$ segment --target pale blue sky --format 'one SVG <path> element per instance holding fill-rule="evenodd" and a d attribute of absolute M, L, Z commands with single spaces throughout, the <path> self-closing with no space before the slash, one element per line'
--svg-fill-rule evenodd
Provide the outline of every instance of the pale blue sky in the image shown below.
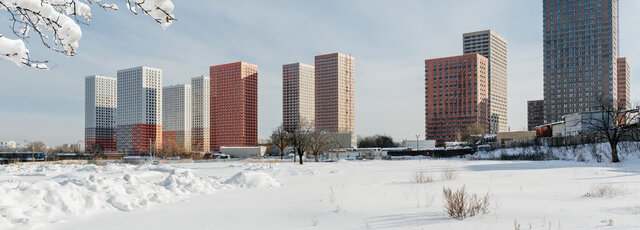
<path fill-rule="evenodd" d="M 77 56 L 69 57 L 49 52 L 35 39 L 28 44 L 34 58 L 51 60 L 53 70 L 45 71 L 17 67 L 12 63 L 0 60 L 0 140 L 41 140 L 50 145 L 76 142 L 84 137 L 84 76 L 96 74 L 115 76 L 116 70 L 141 65 L 163 68 L 164 85 L 188 83 L 191 77 L 208 73 L 208 66 L 238 61 L 250 62 L 259 65 L 259 138 L 265 138 L 281 121 L 281 65 L 295 62 L 312 63 L 315 55 L 339 51 L 356 57 L 356 130 L 359 135 L 388 134 L 399 140 L 405 138 L 413 139 L 416 133 L 424 136 L 424 59 L 458 55 L 462 52 L 462 33 L 487 29 L 493 30 L 508 40 L 508 96 L 509 124 L 512 130 L 521 130 L 526 128 L 526 100 L 542 99 L 542 0 L 487 0 L 433 1 L 415 0 L 383 1 L 361 0 L 292 1 L 206 0 L 174 0 L 177 21 L 165 31 L 147 16 L 134 16 L 125 10 L 105 12 L 94 8 L 94 19 L 89 26 L 83 27 L 83 36 Z M 640 82 L 634 77 L 640 58 L 640 29 L 633 23 L 640 21 L 640 9 L 640 1 L 621 0 L 620 39 L 622 55 L 628 57 L 632 68 L 632 98 L 637 101 L 635 90 L 640 88 Z M 0 33 L 12 38 L 8 28 L 8 16 L 3 14 L 0 19 L 5 25 L 0 28 Z"/>

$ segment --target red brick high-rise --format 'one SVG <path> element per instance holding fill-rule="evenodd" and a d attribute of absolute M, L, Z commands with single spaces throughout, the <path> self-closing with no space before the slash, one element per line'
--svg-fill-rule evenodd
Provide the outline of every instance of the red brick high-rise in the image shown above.
<path fill-rule="evenodd" d="M 626 58 L 622 57 L 617 59 L 617 100 L 618 108 L 622 110 L 627 110 L 631 108 L 630 97 L 630 68 Z"/>
<path fill-rule="evenodd" d="M 460 140 L 461 136 L 472 126 L 479 126 L 487 134 L 489 130 L 488 97 L 488 59 L 478 54 L 467 54 L 465 55 L 425 60 L 425 100 L 426 108 L 425 115 L 426 119 L 425 126 L 427 140 L 435 140 L 439 142 Z"/>
<path fill-rule="evenodd" d="M 217 151 L 222 147 L 231 147 L 254 146 L 257 144 L 258 126 L 258 104 L 257 100 L 258 86 L 258 65 L 242 62 L 237 62 L 210 67 L 210 118 L 211 122 L 210 129 L 210 145 L 212 151 Z"/>

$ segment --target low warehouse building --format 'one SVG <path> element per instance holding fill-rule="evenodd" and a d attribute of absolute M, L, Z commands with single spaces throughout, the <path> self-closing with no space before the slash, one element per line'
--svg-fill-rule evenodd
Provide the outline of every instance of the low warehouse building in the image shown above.
<path fill-rule="evenodd" d="M 496 138 L 497 142 L 502 146 L 509 145 L 512 143 L 516 143 L 530 141 L 534 141 L 536 138 L 536 131 L 515 131 L 513 132 L 501 132 L 497 133 Z"/>
<path fill-rule="evenodd" d="M 260 157 L 264 156 L 264 155 L 266 151 L 266 146 L 256 146 L 254 147 L 220 147 L 220 151 L 222 154 L 226 154 L 232 156 L 230 157 L 239 158 Z"/>

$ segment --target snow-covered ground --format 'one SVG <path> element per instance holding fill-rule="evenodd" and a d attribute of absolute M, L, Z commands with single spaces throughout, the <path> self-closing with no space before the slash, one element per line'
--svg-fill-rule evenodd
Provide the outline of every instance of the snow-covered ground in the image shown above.
<path fill-rule="evenodd" d="M 628 160 L 620 164 L 559 161 L 532 162 L 528 161 L 478 161 L 459 159 L 451 160 L 367 161 L 344 161 L 329 163 L 307 163 L 301 166 L 290 162 L 276 163 L 221 162 L 166 165 L 109 165 L 104 167 L 91 165 L 0 166 L 0 229 L 272 229 L 514 229 L 515 221 L 524 229 L 638 229 L 640 225 L 640 160 Z M 442 187 L 458 189 L 463 186 L 472 193 L 492 195 L 492 205 L 488 214 L 460 220 L 451 219 L 444 213 Z M 600 198 L 584 196 L 594 188 L 605 184 L 609 185 L 617 191 L 614 195 Z M 421 184 L 410 182 L 417 171 L 434 178 L 434 182 Z M 457 177 L 449 181 L 441 179 L 441 174 L 448 169 L 457 171 Z"/>

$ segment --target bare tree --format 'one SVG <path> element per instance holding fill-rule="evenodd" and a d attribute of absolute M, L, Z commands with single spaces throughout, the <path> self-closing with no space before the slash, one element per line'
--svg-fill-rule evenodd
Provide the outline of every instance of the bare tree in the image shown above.
<path fill-rule="evenodd" d="M 276 146 L 277 147 L 282 161 L 284 158 L 284 152 L 285 148 L 289 145 L 289 133 L 284 129 L 282 125 L 280 125 L 274 130 L 273 131 L 271 136 L 270 137 L 272 144 Z"/>
<path fill-rule="evenodd" d="M 188 157 L 189 153 L 184 146 L 178 145 L 175 141 L 171 141 L 168 143 L 164 144 L 162 149 L 160 151 L 159 149 L 159 154 L 163 157 L 177 157 L 175 156 L 184 157 Z"/>
<path fill-rule="evenodd" d="M 473 124 L 469 126 L 468 126 L 461 136 L 461 141 L 467 142 L 468 144 L 473 145 L 477 143 L 478 141 L 482 139 L 483 135 L 488 133 L 488 128 L 479 124 Z"/>
<path fill-rule="evenodd" d="M 311 133 L 313 129 L 313 124 L 308 121 L 300 121 L 299 125 L 297 130 L 290 133 L 290 145 L 294 148 L 296 152 L 299 157 L 299 164 L 303 164 L 302 158 L 310 146 L 311 142 Z"/>
<path fill-rule="evenodd" d="M 333 145 L 334 141 L 332 137 L 329 133 L 324 131 L 315 130 L 310 133 L 309 137 L 310 141 L 310 150 L 313 154 L 314 156 L 315 162 L 318 162 L 318 156 L 320 152 L 326 151 L 330 149 Z"/>
<path fill-rule="evenodd" d="M 28 142 L 30 143 L 26 146 L 26 150 L 27 149 L 32 152 L 46 152 L 47 150 L 47 148 L 43 141 L 34 141 L 32 142 Z"/>
<path fill-rule="evenodd" d="M 55 148 L 50 150 L 51 153 L 80 153 L 82 152 L 79 146 L 75 144 L 63 144 L 65 145 L 60 145 L 55 147 Z"/>
<path fill-rule="evenodd" d="M 617 150 L 618 143 L 625 138 L 629 138 L 633 135 L 634 125 L 630 124 L 630 122 L 636 120 L 638 117 L 638 109 L 632 109 L 628 110 L 619 108 L 615 103 L 610 103 L 609 100 L 601 100 L 597 108 L 596 109 L 600 111 L 591 112 L 591 117 L 585 123 L 589 126 L 587 130 L 594 132 L 600 140 L 606 140 L 609 144 L 611 148 L 611 158 L 612 162 L 620 162 Z"/>

